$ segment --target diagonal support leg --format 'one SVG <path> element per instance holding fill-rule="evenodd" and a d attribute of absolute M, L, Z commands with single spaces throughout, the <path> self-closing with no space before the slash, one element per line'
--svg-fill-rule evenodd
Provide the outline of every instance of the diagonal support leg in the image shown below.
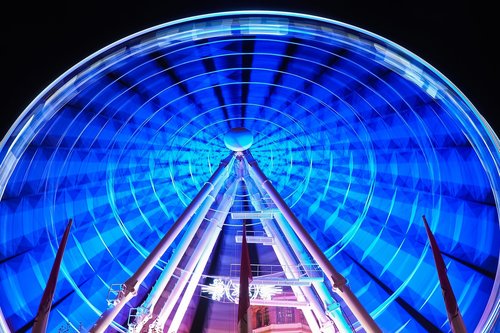
<path fill-rule="evenodd" d="M 269 195 L 272 201 L 281 212 L 293 229 L 304 245 L 316 261 L 325 272 L 334 287 L 334 291 L 342 298 L 367 332 L 380 333 L 380 329 L 374 320 L 359 301 L 346 283 L 346 279 L 336 270 L 328 259 L 314 241 L 274 187 L 259 167 L 257 162 L 247 149 L 243 154 L 251 169 L 251 176 Z"/>
<path fill-rule="evenodd" d="M 134 322 L 129 327 L 129 333 L 141 332 L 142 328 L 151 317 L 153 317 L 153 310 L 160 298 L 162 293 L 169 282 L 174 272 L 199 228 L 203 220 L 206 216 L 223 184 L 223 179 L 215 184 L 214 183 L 214 188 L 197 211 L 177 247 L 150 292 L 148 296 L 141 306 L 141 314 L 135 317 Z"/>
<path fill-rule="evenodd" d="M 232 153 L 222 161 L 214 173 L 210 178 L 203 186 L 195 197 L 180 216 L 139 268 L 123 285 L 123 289 L 119 296 L 115 305 L 108 308 L 103 313 L 90 330 L 91 333 L 103 333 L 129 300 L 130 301 L 137 293 L 138 288 L 157 263 L 197 210 L 217 184 L 220 180 L 227 177 L 227 172 L 228 166 L 233 161 L 234 157 Z"/>
<path fill-rule="evenodd" d="M 196 246 L 195 255 L 191 257 L 186 267 L 186 272 L 192 272 L 192 274 L 182 281 L 179 287 L 181 291 L 185 289 L 169 328 L 168 332 L 176 333 L 179 328 L 199 282 L 211 254 L 225 222 L 230 209 L 234 201 L 239 180 L 236 180 L 229 188 L 225 194 L 220 204 L 211 219 L 211 223 L 208 227 L 200 242 Z M 168 315 L 163 313 L 163 308 L 159 318 L 160 328 L 164 328 Z"/>
<path fill-rule="evenodd" d="M 211 221 L 197 245 L 184 270 L 185 271 L 178 280 L 167 301 L 162 307 L 153 325 L 153 329 L 162 330 L 179 297 L 182 297 L 178 306 L 170 327 L 169 332 L 176 331 L 182 320 L 191 299 L 194 289 L 199 281 L 205 267 L 216 243 L 230 209 L 234 201 L 238 181 L 234 181 L 229 187 L 210 220 Z M 188 282 L 191 286 L 184 291 Z"/>
<path fill-rule="evenodd" d="M 307 299 L 312 299 L 312 304 L 316 304 L 310 308 L 314 309 L 316 316 L 322 324 L 323 332 L 328 332 L 335 329 L 329 320 L 333 320 L 337 329 L 344 333 L 353 332 L 352 328 L 345 318 L 337 302 L 333 299 L 324 282 L 314 282 L 313 287 L 322 302 L 320 303 L 311 291 L 309 287 L 302 288 L 304 293 L 308 295 Z M 294 261 L 292 253 L 287 253 L 291 250 L 300 264 L 307 266 L 311 266 L 312 262 L 309 255 L 305 251 L 300 241 L 290 226 L 281 214 L 276 214 L 273 220 L 261 220 L 266 231 L 274 235 L 278 234 L 278 228 L 283 234 L 285 239 L 275 238 L 281 245 L 279 251 L 275 250 L 278 258 L 281 256 L 286 259 L 288 265 L 292 265 Z M 266 208 L 277 208 L 271 203 L 262 203 L 261 198 L 267 193 L 254 183 L 253 179 L 249 179 L 247 183 L 247 187 L 252 189 L 251 194 L 251 199 L 255 209 L 260 211 Z M 286 243 L 290 248 L 289 250 L 284 244 Z M 261 205 L 267 206 L 265 208 Z"/>
<path fill-rule="evenodd" d="M 284 240 L 278 236 L 279 232 L 274 220 L 268 219 L 260 219 L 266 234 L 274 239 L 273 249 L 281 265 L 290 267 L 285 272 L 287 278 L 297 278 L 301 275 L 296 267 L 297 263 L 288 247 L 284 244 L 289 243 L 286 233 Z M 296 296 L 298 301 L 305 301 L 306 299 L 310 302 L 311 306 L 302 310 L 308 324 L 313 332 L 320 332 L 318 321 L 323 328 L 323 332 L 330 332 L 326 326 L 329 321 L 322 306 L 309 287 L 297 287 L 292 286 L 292 290 Z M 260 199 L 260 193 L 258 186 L 254 185 L 250 178 L 246 183 L 249 190 L 251 203 L 257 211 L 262 211 L 263 209 Z M 333 333 L 333 326 L 331 328 Z"/>

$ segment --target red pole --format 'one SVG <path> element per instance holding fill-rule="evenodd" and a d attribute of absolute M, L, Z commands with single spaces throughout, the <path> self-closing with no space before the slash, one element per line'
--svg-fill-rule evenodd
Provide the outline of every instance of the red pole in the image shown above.
<path fill-rule="evenodd" d="M 426 220 L 425 215 L 422 216 L 422 217 L 433 254 L 438 275 L 446 308 L 448 319 L 453 333 L 463 333 L 467 331 L 457 304 L 455 296 L 448 278 L 446 266 L 440 252 L 439 248 Z"/>
<path fill-rule="evenodd" d="M 58 249 L 54 263 L 45 289 L 39 306 L 37 314 L 34 320 L 32 331 L 34 333 L 45 333 L 47 327 L 49 315 L 55 290 L 60 266 L 72 223 L 72 219 L 70 218 Z"/>
<path fill-rule="evenodd" d="M 252 276 L 249 252 L 246 237 L 246 225 L 247 224 L 243 223 L 242 250 L 241 254 L 240 277 L 239 295 L 238 312 L 238 319 L 239 333 L 246 333 L 251 332 L 251 325 L 249 321 L 248 311 L 250 307 L 249 287 L 249 283 L 253 280 Z"/>

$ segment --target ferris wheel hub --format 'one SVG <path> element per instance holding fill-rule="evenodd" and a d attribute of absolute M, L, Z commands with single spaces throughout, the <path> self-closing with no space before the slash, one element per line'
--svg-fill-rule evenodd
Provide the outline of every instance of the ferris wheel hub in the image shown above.
<path fill-rule="evenodd" d="M 227 148 L 233 151 L 238 152 L 244 151 L 248 149 L 252 146 L 254 138 L 252 132 L 246 128 L 242 127 L 231 128 L 225 135 L 224 138 L 224 142 Z"/>

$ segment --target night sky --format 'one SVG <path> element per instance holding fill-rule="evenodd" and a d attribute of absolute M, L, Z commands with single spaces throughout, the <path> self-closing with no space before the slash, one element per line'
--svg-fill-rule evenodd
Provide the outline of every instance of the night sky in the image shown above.
<path fill-rule="evenodd" d="M 2 139 L 15 120 L 27 106 L 42 90 L 75 64 L 104 47 L 124 37 L 147 28 L 176 19 L 202 14 L 234 10 L 259 9 L 306 13 L 336 20 L 357 26 L 391 40 L 412 52 L 433 66 L 458 87 L 486 119 L 498 134 L 500 130 L 500 118 L 496 101 L 500 94 L 498 80 L 500 76 L 499 55 L 493 51 L 498 47 L 500 29 L 493 19 L 493 2 L 485 6 L 479 1 L 462 2 L 458 1 L 351 1 L 193 1 L 182 0 L 157 2 L 137 1 L 133 3 L 106 1 L 98 2 L 69 2 L 65 5 L 45 4 L 32 5 L 22 1 L 13 2 L 10 11 L 4 7 L 1 34 L 2 96 L 1 125 L 0 132 Z"/>

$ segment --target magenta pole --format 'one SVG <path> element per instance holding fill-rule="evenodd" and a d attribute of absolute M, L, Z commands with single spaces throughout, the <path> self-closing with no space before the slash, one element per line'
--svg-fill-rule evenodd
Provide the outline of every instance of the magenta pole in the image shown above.
<path fill-rule="evenodd" d="M 64 252 L 72 223 L 72 219 L 70 219 L 67 225 L 57 252 L 55 260 L 45 289 L 39 306 L 37 314 L 34 320 L 32 331 L 34 333 L 45 333 L 47 326 L 50 312 L 59 272 Z"/>
<path fill-rule="evenodd" d="M 467 331 L 456 300 L 452 287 L 447 275 L 447 270 L 435 237 L 431 231 L 425 216 L 424 214 L 422 217 L 433 255 L 436 267 L 444 301 L 449 322 L 453 333 L 466 333 Z"/>

